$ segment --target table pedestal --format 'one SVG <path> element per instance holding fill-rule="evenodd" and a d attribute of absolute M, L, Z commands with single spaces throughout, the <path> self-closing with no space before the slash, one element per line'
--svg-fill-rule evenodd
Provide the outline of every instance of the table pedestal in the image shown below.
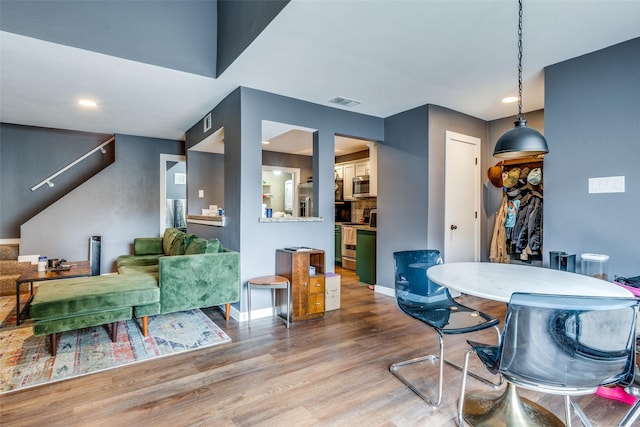
<path fill-rule="evenodd" d="M 536 427 L 564 427 L 565 425 L 556 415 L 539 405 L 518 395 L 516 387 L 509 382 L 502 395 L 482 393 L 466 395 L 462 411 L 464 419 L 469 425 L 477 427 L 497 427 L 506 426 L 513 427 L 517 426 Z"/>

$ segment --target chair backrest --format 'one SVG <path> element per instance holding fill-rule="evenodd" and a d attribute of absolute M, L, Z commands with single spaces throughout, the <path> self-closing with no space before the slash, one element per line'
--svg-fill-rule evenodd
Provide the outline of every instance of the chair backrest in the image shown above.
<path fill-rule="evenodd" d="M 504 326 L 499 371 L 508 378 L 512 377 L 543 386 L 563 388 L 586 388 L 615 383 L 629 383 L 633 378 L 635 359 L 635 329 L 638 301 L 632 298 L 615 298 L 514 293 L 510 300 Z"/>
<path fill-rule="evenodd" d="M 427 279 L 426 270 L 432 266 L 443 263 L 439 250 L 411 250 L 397 252 L 393 253 L 395 264 L 395 290 L 397 299 L 409 299 L 414 300 L 419 299 L 430 302 L 445 297 L 446 288 L 440 286 Z"/>

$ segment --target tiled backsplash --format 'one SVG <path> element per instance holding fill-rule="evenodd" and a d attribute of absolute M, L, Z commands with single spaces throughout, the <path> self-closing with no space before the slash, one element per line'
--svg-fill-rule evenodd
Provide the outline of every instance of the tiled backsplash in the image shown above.
<path fill-rule="evenodd" d="M 352 222 L 360 222 L 363 218 L 364 209 L 367 208 L 372 209 L 376 209 L 377 205 L 377 198 L 361 198 L 363 199 L 358 199 L 352 202 L 352 206 L 351 217 Z"/>

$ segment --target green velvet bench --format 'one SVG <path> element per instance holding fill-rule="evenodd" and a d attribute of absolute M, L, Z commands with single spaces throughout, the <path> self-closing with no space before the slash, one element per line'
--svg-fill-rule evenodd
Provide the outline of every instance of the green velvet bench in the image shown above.
<path fill-rule="evenodd" d="M 49 281 L 40 283 L 30 309 L 30 317 L 34 320 L 33 329 L 35 336 L 49 336 L 51 355 L 56 356 L 60 333 L 94 326 L 107 325 L 112 341 L 116 340 L 119 322 L 132 319 L 134 307 L 158 304 L 160 295 L 156 274 L 141 273 L 133 275 L 107 275 Z M 145 337 L 148 333 L 148 317 L 140 316 L 142 332 Z"/>

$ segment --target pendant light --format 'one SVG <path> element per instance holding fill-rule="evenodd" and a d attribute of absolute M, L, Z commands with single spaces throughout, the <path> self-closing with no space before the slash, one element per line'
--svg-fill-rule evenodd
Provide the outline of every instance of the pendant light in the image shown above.
<path fill-rule="evenodd" d="M 515 127 L 504 134 L 500 137 L 496 144 L 493 155 L 496 157 L 508 159 L 539 155 L 548 153 L 548 147 L 544 136 L 534 129 L 530 128 L 526 126 L 526 121 L 522 112 L 522 23 L 523 9 L 522 0 L 519 0 L 518 48 L 518 115 L 516 116 Z"/>

